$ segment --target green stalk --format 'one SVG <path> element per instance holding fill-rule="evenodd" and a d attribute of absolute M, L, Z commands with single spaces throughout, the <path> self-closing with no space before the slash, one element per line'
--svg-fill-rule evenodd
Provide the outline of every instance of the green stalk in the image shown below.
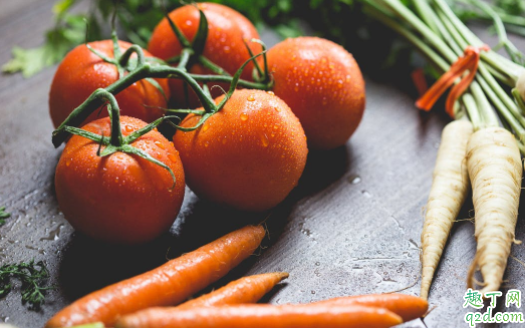
<path fill-rule="evenodd" d="M 464 50 L 467 44 L 463 38 L 459 34 L 455 28 L 450 24 L 441 24 L 444 22 L 448 20 L 448 19 L 442 11 L 434 11 L 430 6 L 426 14 L 432 16 L 433 16 L 436 22 L 435 23 L 438 27 L 442 34 L 442 38 L 447 41 L 457 54 L 458 56 L 462 55 L 464 51 L 461 45 L 465 45 Z M 492 66 L 488 66 L 488 69 L 491 71 L 492 75 L 496 76 L 499 80 L 511 86 L 516 83 L 508 76 L 503 75 L 502 73 L 496 70 Z"/>
<path fill-rule="evenodd" d="M 208 69 L 214 73 L 217 74 L 224 76 L 229 76 L 231 75 L 222 68 L 215 64 L 205 57 L 201 55 L 200 57 L 199 55 L 198 61 L 202 66 Z"/>
<path fill-rule="evenodd" d="M 220 82 L 228 83 L 232 82 L 232 76 L 213 75 L 209 75 L 189 74 L 189 76 L 199 82 Z M 240 86 L 244 88 L 264 90 L 270 90 L 272 85 L 261 83 L 255 82 L 251 82 L 244 80 L 239 80 L 238 86 Z"/>
<path fill-rule="evenodd" d="M 449 61 L 452 62 L 456 61 L 457 57 L 453 51 L 449 48 L 445 42 L 441 39 L 426 25 L 412 12 L 399 1 L 397 0 L 385 0 L 384 3 L 398 15 L 404 21 L 408 22 L 417 31 L 439 52 Z"/>
<path fill-rule="evenodd" d="M 513 77 L 508 69 L 506 69 L 505 64 L 488 55 L 488 52 L 482 52 L 480 56 L 484 60 L 485 57 L 489 56 L 485 62 L 491 64 L 486 67 L 491 67 L 490 71 L 494 72 L 495 77 L 501 81 L 509 86 L 515 86 L 516 77 Z M 438 12 L 438 16 L 443 23 L 444 21 L 444 25 L 450 32 L 452 37 L 453 37 L 460 47 L 465 48 L 470 44 L 467 40 L 462 34 L 462 30 L 466 27 L 464 25 L 460 26 L 461 25 L 455 23 L 452 19 L 453 15 L 449 15 L 444 11 L 439 8 Z M 484 44 L 480 40 L 479 46 Z"/>
<path fill-rule="evenodd" d="M 142 50 L 138 45 L 132 45 L 119 57 L 115 57 L 118 58 L 118 63 L 121 67 L 125 67 L 127 66 L 132 54 L 135 53 L 137 56 L 137 62 L 136 67 L 142 66 L 144 64 L 145 60 L 144 52 Z"/>
<path fill-rule="evenodd" d="M 525 105 L 524 101 L 521 96 L 519 91 L 515 88 L 512 89 L 512 94 L 516 102 L 521 110 L 523 116 L 525 113 Z"/>
<path fill-rule="evenodd" d="M 483 1 L 477 0 L 467 0 L 472 4 L 478 7 L 489 16 L 490 16 L 493 21 L 495 29 L 499 38 L 499 43 L 504 46 L 506 50 L 512 61 L 520 65 L 524 63 L 519 61 L 522 59 L 522 54 L 510 41 L 507 36 L 506 30 L 502 20 L 498 14 L 488 4 Z"/>
<path fill-rule="evenodd" d="M 468 28 L 467 28 L 453 12 L 444 0 L 433 0 L 440 10 L 444 12 L 451 22 L 464 38 L 468 44 L 479 47 L 485 44 Z M 492 51 L 481 54 L 481 58 L 488 62 L 489 64 L 494 65 L 496 69 L 505 69 L 504 73 L 508 74 L 516 81 L 518 77 L 518 73 L 522 67 L 513 62 L 508 59 L 503 57 Z"/>
<path fill-rule="evenodd" d="M 477 80 L 480 84 L 483 90 L 488 96 L 501 116 L 506 120 L 507 124 L 511 126 L 516 133 L 524 133 L 524 119 L 521 124 L 519 121 L 518 122 L 509 110 L 508 110 L 506 105 L 502 103 L 502 102 L 492 89 L 486 82 L 485 80 L 477 76 Z"/>
<path fill-rule="evenodd" d="M 462 97 L 462 101 L 467 112 L 470 120 L 471 121 L 473 126 L 476 128 L 480 127 L 482 124 L 482 119 L 478 110 L 477 109 L 477 104 L 474 98 L 471 94 L 466 92 Z"/>
<path fill-rule="evenodd" d="M 435 20 L 432 16 L 429 15 L 430 12 L 429 7 L 428 0 L 412 0 L 412 4 L 413 4 L 416 10 L 416 11 L 420 17 L 435 34 L 441 34 L 441 32 L 438 26 L 436 25 Z"/>
<path fill-rule="evenodd" d="M 524 16 L 519 16 L 508 14 L 503 10 L 499 7 L 493 4 L 490 4 L 491 8 L 497 13 L 503 22 L 507 24 L 516 25 L 524 28 L 526 20 L 525 20 Z"/>
<path fill-rule="evenodd" d="M 422 1 L 426 5 L 421 5 L 424 12 L 421 14 L 429 18 L 428 19 L 433 21 L 437 29 L 441 33 L 436 33 L 441 35 L 442 39 L 449 44 L 449 45 L 455 53 L 457 57 L 462 56 L 464 51 L 464 50 L 459 47 L 457 43 L 455 43 L 449 31 L 441 22 L 439 15 L 429 6 L 427 1 Z"/>
<path fill-rule="evenodd" d="M 494 126 L 499 126 L 499 122 L 497 116 L 493 110 L 487 98 L 479 84 L 474 81 L 470 84 L 470 88 L 477 103 L 477 108 L 480 115 L 482 119 L 483 124 L 479 126 L 474 125 L 474 130 L 476 130 L 487 127 Z"/>
<path fill-rule="evenodd" d="M 367 14 L 375 18 L 383 23 L 407 39 L 411 43 L 425 56 L 441 70 L 443 71 L 447 71 L 450 65 L 444 60 L 442 56 L 438 54 L 430 47 L 422 41 L 422 38 L 413 33 L 402 25 L 393 19 L 386 15 L 375 6 L 366 6 L 365 9 Z M 363 0 L 368 3 L 369 5 L 369 0 Z"/>
<path fill-rule="evenodd" d="M 486 89 L 491 93 L 491 99 L 497 99 L 492 95 L 496 94 L 505 106 L 507 111 L 509 111 L 524 127 L 524 118 L 520 112 L 516 104 L 502 88 L 487 69 L 483 62 L 479 62 L 479 67 L 478 69 L 480 74 L 477 74 L 477 81 L 481 82 L 481 76 L 491 88 Z M 443 20 L 443 24 L 448 29 L 452 36 L 451 40 L 456 42 L 461 48 L 465 48 L 469 45 L 462 37 L 460 30 L 456 29 L 457 25 L 452 22 L 447 15 L 438 15 Z M 497 103 L 493 102 L 496 106 L 500 106 L 501 102 Z M 503 109 L 501 106 L 499 109 Z"/>
<path fill-rule="evenodd" d="M 186 67 L 193 53 L 193 50 L 190 48 L 184 48 L 182 51 L 180 56 L 179 57 L 179 61 L 177 67 L 178 68 L 182 69 L 186 69 Z"/>
<path fill-rule="evenodd" d="M 449 70 L 450 65 L 444 59 L 425 43 L 419 37 L 387 15 L 385 11 L 380 10 L 377 6 L 366 6 L 365 9 L 367 14 L 377 19 L 403 36 L 411 43 L 425 56 L 429 59 L 431 63 L 435 65 L 437 69 L 443 72 Z M 477 105 L 473 97 L 469 93 L 465 93 L 460 97 L 465 106 L 471 121 L 475 128 L 482 125 L 482 121 L 480 116 L 478 113 Z M 488 100 L 479 99 L 478 101 L 482 106 L 486 106 Z M 454 116 L 457 120 L 460 117 Z"/>

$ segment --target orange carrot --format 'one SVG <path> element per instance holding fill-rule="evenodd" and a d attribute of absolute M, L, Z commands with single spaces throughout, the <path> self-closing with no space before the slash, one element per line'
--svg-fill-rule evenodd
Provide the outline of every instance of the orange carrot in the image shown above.
<path fill-rule="evenodd" d="M 184 309 L 200 307 L 224 305 L 241 304 L 256 303 L 278 283 L 289 276 L 287 272 L 275 272 L 273 273 L 269 273 L 245 277 L 232 282 L 221 288 L 210 293 L 189 301 L 177 306 L 177 309 Z"/>
<path fill-rule="evenodd" d="M 373 294 L 369 295 L 365 295 L 345 297 L 330 299 L 313 303 L 314 304 L 352 305 L 369 306 L 380 308 L 384 308 L 400 316 L 404 321 L 409 321 L 420 317 L 424 315 L 428 308 L 428 302 L 424 299 L 416 296 L 401 294 Z"/>
<path fill-rule="evenodd" d="M 164 306 L 178 304 L 196 292 L 216 281 L 255 251 L 266 233 L 262 226 L 247 226 L 224 236 L 213 242 L 173 260 L 151 271 L 109 286 L 88 295 L 78 300 L 55 315 L 47 324 L 46 328 L 67 327 L 93 322 L 102 322 L 107 326 L 112 326 L 118 317 L 130 313 L 154 306 Z"/>
<path fill-rule="evenodd" d="M 279 306 L 263 304 L 255 304 L 251 305 L 239 305 L 195 308 L 183 310 L 175 308 L 152 308 L 122 317 L 117 321 L 116 328 L 163 328 L 174 327 L 197 328 L 288 328 L 286 327 L 303 328 L 343 328 L 364 327 L 373 328 L 390 327 L 402 323 L 402 319 L 397 315 L 387 310 L 373 307 L 319 304 L 285 305 Z"/>

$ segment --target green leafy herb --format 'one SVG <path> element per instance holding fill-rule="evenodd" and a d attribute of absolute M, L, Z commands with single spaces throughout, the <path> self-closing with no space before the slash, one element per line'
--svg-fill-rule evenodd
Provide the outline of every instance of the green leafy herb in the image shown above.
<path fill-rule="evenodd" d="M 6 219 L 10 217 L 10 214 L 6 212 L 5 211 L 5 207 L 0 207 L 0 226 L 4 225 L 5 223 L 5 219 Z"/>
<path fill-rule="evenodd" d="M 19 280 L 21 284 L 20 289 L 22 297 L 22 303 L 24 304 L 28 303 L 32 309 L 39 309 L 44 302 L 45 301 L 45 291 L 56 288 L 53 286 L 46 286 L 46 282 L 49 277 L 49 272 L 42 261 L 35 263 L 33 260 L 28 263 L 12 264 L 7 264 L 0 267 L 0 297 L 5 297 L 13 290 L 13 279 Z"/>

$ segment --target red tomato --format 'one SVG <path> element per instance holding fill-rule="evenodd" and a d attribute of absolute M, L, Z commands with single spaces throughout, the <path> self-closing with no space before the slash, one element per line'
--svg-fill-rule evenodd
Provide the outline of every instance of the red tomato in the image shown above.
<path fill-rule="evenodd" d="M 223 5 L 211 3 L 200 3 L 199 6 L 207 18 L 209 26 L 208 36 L 204 50 L 203 55 L 211 61 L 233 75 L 250 56 L 243 42 L 244 39 L 259 39 L 259 35 L 251 22 L 237 11 Z M 152 35 L 148 48 L 153 55 L 165 60 L 181 54 L 182 47 L 173 32 L 166 17 L 157 26 Z M 193 5 L 187 5 L 173 11 L 168 15 L 190 42 L 196 35 L 199 22 L 199 11 Z M 170 87 L 174 101 L 181 106 L 185 106 L 184 93 L 181 80 L 170 79 Z M 198 74 L 212 74 L 209 70 L 204 69 L 201 65 L 195 65 L 188 71 Z M 243 79 L 252 80 L 253 65 L 249 64 L 244 70 L 242 75 Z M 190 106 L 194 108 L 201 105 L 193 92 L 189 87 L 190 101 Z M 261 52 L 261 46 L 255 43 L 248 43 L 254 54 Z M 220 96 L 221 90 L 213 89 L 212 93 L 214 97 Z M 223 88 L 228 89 L 228 85 L 221 84 Z"/>
<path fill-rule="evenodd" d="M 50 114 L 55 127 L 59 126 L 73 110 L 83 102 L 98 88 L 104 88 L 116 82 L 119 78 L 117 67 L 110 63 L 105 62 L 91 51 L 84 45 L 79 45 L 68 53 L 57 69 L 51 87 L 49 100 Z M 150 106 L 167 107 L 165 96 L 153 85 L 144 79 L 135 83 L 115 96 L 121 108 L 121 114 L 136 117 L 147 122 L 151 122 L 164 114 L 162 110 L 146 107 Z M 88 43 L 92 48 L 113 59 L 113 44 L 112 39 Z M 84 122 L 86 123 L 108 115 L 106 110 L 97 110 Z M 170 95 L 167 79 L 155 79 L 164 91 L 167 99 Z M 119 41 L 122 53 L 131 46 L 129 42 Z M 152 55 L 145 50 L 145 56 L 152 57 Z"/>
<path fill-rule="evenodd" d="M 305 134 L 298 120 L 287 105 L 279 98 L 273 94 L 258 90 L 236 90 L 222 110 L 209 118 L 203 126 L 192 132 L 177 132 L 174 136 L 174 145 L 179 150 L 185 167 L 188 186 L 198 195 L 214 202 L 227 205 L 241 210 L 260 211 L 270 209 L 282 201 L 297 184 L 305 165 L 308 151 Z M 185 127 L 195 126 L 200 116 L 190 115 L 180 124 Z M 223 95 L 215 100 L 221 101 Z"/>
<path fill-rule="evenodd" d="M 268 53 L 269 68 L 272 73 L 275 82 L 273 91 L 288 104 L 299 119 L 308 137 L 309 149 L 331 149 L 345 144 L 357 128 L 362 118 L 365 106 L 365 84 L 360 70 L 352 55 L 339 45 L 324 39 L 313 37 L 300 37 L 286 40 L 271 48 Z"/>
<path fill-rule="evenodd" d="M 183 168 L 179 155 L 172 144 L 158 132 L 154 130 L 132 142 L 132 146 L 142 150 L 171 168 L 176 178 L 175 188 L 171 189 L 173 182 L 171 175 L 167 170 L 138 156 L 119 152 L 102 158 L 97 155 L 98 144 L 83 137 L 75 135 L 68 141 L 56 168 L 55 185 L 59 205 L 66 218 L 74 228 L 94 238 L 115 243 L 133 244 L 145 242 L 153 239 L 168 229 L 174 221 L 180 209 L 184 197 L 185 183 Z M 98 134 L 110 135 L 111 131 L 109 118 L 102 118 L 89 123 L 82 128 Z M 121 116 L 122 132 L 124 136 L 145 126 L 145 122 L 135 118 Z"/>

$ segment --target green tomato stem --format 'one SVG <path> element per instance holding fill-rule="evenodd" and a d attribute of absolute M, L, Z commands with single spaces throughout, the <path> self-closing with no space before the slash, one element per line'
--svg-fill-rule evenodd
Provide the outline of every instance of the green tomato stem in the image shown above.
<path fill-rule="evenodd" d="M 182 51 L 180 56 L 179 57 L 179 61 L 177 67 L 178 68 L 182 69 L 186 69 L 186 67 L 190 59 L 193 54 L 193 49 L 189 48 L 184 48 Z"/>
<path fill-rule="evenodd" d="M 144 53 L 141 47 L 137 45 L 131 45 L 118 59 L 118 64 L 123 67 L 127 66 L 131 56 L 134 52 L 137 56 L 137 62 L 136 67 L 138 67 L 143 66 L 145 62 L 145 58 Z"/>
<path fill-rule="evenodd" d="M 198 57 L 198 61 L 202 66 L 216 74 L 218 74 L 224 76 L 230 76 L 230 74 L 224 70 L 224 69 L 219 66 L 215 64 L 205 57 L 201 55 L 201 56 Z"/>
<path fill-rule="evenodd" d="M 231 76 L 213 75 L 206 75 L 190 74 L 190 76 L 197 81 L 205 83 L 212 82 L 218 82 L 231 83 L 233 79 Z M 245 88 L 253 89 L 266 90 L 272 90 L 272 84 L 268 83 L 264 83 L 252 82 L 240 79 L 238 82 L 238 86 Z"/>

